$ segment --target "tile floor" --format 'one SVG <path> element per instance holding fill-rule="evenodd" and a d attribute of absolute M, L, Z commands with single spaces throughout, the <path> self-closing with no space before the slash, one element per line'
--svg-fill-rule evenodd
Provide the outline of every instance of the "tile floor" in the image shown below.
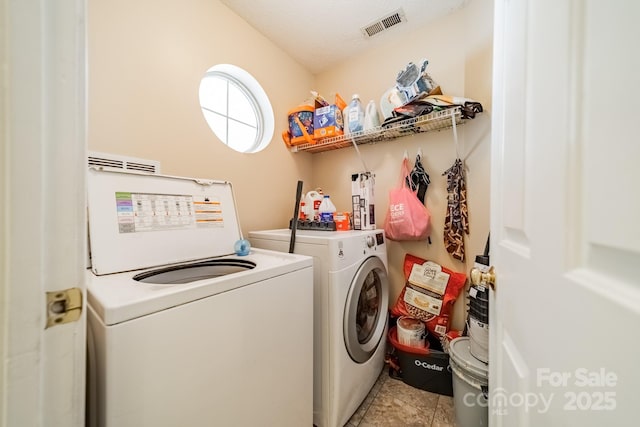
<path fill-rule="evenodd" d="M 410 386 L 399 380 L 392 378 L 388 375 L 388 368 L 384 368 L 368 396 L 348 422 L 345 427 L 412 427 L 416 426 L 439 427 L 455 427 L 453 403 L 452 397 L 444 396 L 429 392 Z"/>

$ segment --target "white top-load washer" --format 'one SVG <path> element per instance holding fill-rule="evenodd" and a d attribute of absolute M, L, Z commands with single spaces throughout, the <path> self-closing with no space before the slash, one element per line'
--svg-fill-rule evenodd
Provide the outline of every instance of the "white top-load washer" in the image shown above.
<path fill-rule="evenodd" d="M 355 412 L 370 391 L 383 368 L 386 349 L 387 316 L 389 293 L 386 246 L 382 230 L 355 231 L 322 231 L 296 230 L 294 253 L 312 256 L 314 260 L 314 424 L 318 427 L 342 427 Z M 253 246 L 284 252 L 288 251 L 291 233 L 288 229 L 249 232 L 249 238 Z"/>
<path fill-rule="evenodd" d="M 245 256 L 234 256 L 234 245 L 241 237 L 231 184 L 227 182 L 94 169 L 88 170 L 88 203 L 91 256 L 91 270 L 87 272 L 88 300 L 88 425 L 106 427 L 243 426 L 251 425 L 307 426 L 312 424 L 312 292 L 312 259 L 306 256 L 255 249 Z"/>

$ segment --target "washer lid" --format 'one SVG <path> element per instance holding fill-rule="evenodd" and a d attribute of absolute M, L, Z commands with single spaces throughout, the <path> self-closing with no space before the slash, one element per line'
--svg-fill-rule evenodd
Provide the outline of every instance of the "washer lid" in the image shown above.
<path fill-rule="evenodd" d="M 107 274 L 232 254 L 235 242 L 242 238 L 231 183 L 227 182 L 95 168 L 90 168 L 88 172 L 88 212 L 92 270 L 97 275 Z"/>
<path fill-rule="evenodd" d="M 476 377 L 486 379 L 488 376 L 488 364 L 485 363 L 475 358 L 470 351 L 470 338 L 467 336 L 456 338 L 450 342 L 449 351 L 449 355 L 453 362 L 467 373 Z"/>

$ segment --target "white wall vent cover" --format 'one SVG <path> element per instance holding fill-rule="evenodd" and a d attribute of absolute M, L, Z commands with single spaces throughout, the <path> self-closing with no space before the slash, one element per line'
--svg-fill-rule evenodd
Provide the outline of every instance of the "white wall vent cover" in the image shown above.
<path fill-rule="evenodd" d="M 366 37 L 371 37 L 392 27 L 406 21 L 406 17 L 402 8 L 386 16 L 381 18 L 370 24 L 360 29 Z"/>
<path fill-rule="evenodd" d="M 157 161 L 117 155 L 90 151 L 88 154 L 88 166 L 105 167 L 119 169 L 151 173 L 156 174 L 160 174 L 160 162 Z"/>

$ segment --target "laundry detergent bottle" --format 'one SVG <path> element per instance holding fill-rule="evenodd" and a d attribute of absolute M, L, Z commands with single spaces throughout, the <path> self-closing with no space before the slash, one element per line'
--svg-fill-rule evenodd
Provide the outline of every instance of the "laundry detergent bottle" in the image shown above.
<path fill-rule="evenodd" d="M 367 131 L 372 130 L 381 125 L 375 101 L 370 100 L 365 110 L 364 123 L 364 130 Z"/>
<path fill-rule="evenodd" d="M 334 219 L 334 215 L 336 211 L 336 207 L 332 202 L 329 195 L 325 195 L 319 207 L 320 219 L 323 222 L 332 222 Z"/>
<path fill-rule="evenodd" d="M 364 123 L 365 111 L 361 101 L 358 94 L 354 94 L 350 103 L 349 102 L 348 117 L 347 121 L 348 123 L 349 133 L 362 132 L 364 129 Z"/>
<path fill-rule="evenodd" d="M 342 112 L 343 122 L 343 129 L 344 135 L 348 135 L 350 133 L 349 126 L 349 105 L 345 106 Z"/>
<path fill-rule="evenodd" d="M 321 191 L 316 190 L 312 190 L 307 193 L 305 197 L 305 202 L 306 216 L 308 220 L 315 221 L 319 221 L 319 208 L 323 198 Z"/>

